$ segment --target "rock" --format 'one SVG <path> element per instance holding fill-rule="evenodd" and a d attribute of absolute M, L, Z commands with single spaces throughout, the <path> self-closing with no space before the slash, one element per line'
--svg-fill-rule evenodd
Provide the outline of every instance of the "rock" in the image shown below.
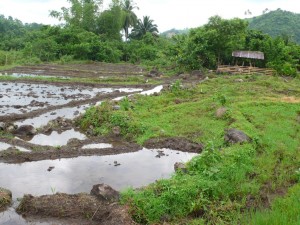
<path fill-rule="evenodd" d="M 242 79 L 235 79 L 234 81 L 238 83 L 240 82 L 241 83 L 245 81 Z"/>
<path fill-rule="evenodd" d="M 118 135 L 120 135 L 121 131 L 121 128 L 118 126 L 116 126 L 112 128 L 112 130 L 113 134 Z"/>
<path fill-rule="evenodd" d="M 120 196 L 119 192 L 115 190 L 111 187 L 109 185 L 103 184 L 96 184 L 98 185 L 94 185 L 90 193 L 90 194 L 95 196 L 101 200 L 116 201 L 118 201 L 120 197 Z"/>
<path fill-rule="evenodd" d="M 119 162 L 115 161 L 114 162 L 114 166 L 120 166 L 121 164 Z"/>
<path fill-rule="evenodd" d="M 0 130 L 5 130 L 6 126 L 7 125 L 3 122 L 0 122 Z"/>
<path fill-rule="evenodd" d="M 161 73 L 157 70 L 159 69 L 153 68 L 148 74 L 147 76 L 150 77 L 158 77 L 160 74 Z"/>
<path fill-rule="evenodd" d="M 160 158 L 166 155 L 165 154 L 163 151 L 160 150 L 156 152 L 159 153 L 154 157 L 159 158 Z"/>
<path fill-rule="evenodd" d="M 11 133 L 15 131 L 16 128 L 12 125 L 11 125 L 7 127 L 7 131 Z"/>
<path fill-rule="evenodd" d="M 4 209 L 6 207 L 11 204 L 12 200 L 12 195 L 11 191 L 8 190 L 0 187 L 0 210 Z"/>
<path fill-rule="evenodd" d="M 184 80 L 188 79 L 190 76 L 189 74 L 181 74 L 179 75 L 178 76 L 178 77 Z"/>
<path fill-rule="evenodd" d="M 16 136 L 32 136 L 36 134 L 36 130 L 33 126 L 29 125 L 23 125 L 19 127 L 13 132 Z"/>
<path fill-rule="evenodd" d="M 242 131 L 232 128 L 231 128 L 227 130 L 224 138 L 225 142 L 232 143 L 240 143 L 249 142 L 251 139 Z"/>
<path fill-rule="evenodd" d="M 176 104 L 180 104 L 182 101 L 179 99 L 174 99 L 174 103 Z"/>
<path fill-rule="evenodd" d="M 67 143 L 68 146 L 74 147 L 78 146 L 82 144 L 81 142 L 82 141 L 76 138 L 71 138 Z"/>
<path fill-rule="evenodd" d="M 122 108 L 118 105 L 114 105 L 112 108 L 114 109 L 112 110 L 120 110 Z"/>
<path fill-rule="evenodd" d="M 205 74 L 201 71 L 199 70 L 195 70 L 191 72 L 191 76 L 195 76 L 199 78 L 205 78 Z"/>
<path fill-rule="evenodd" d="M 51 171 L 56 167 L 53 166 L 48 166 L 50 167 L 46 170 L 49 172 Z"/>
<path fill-rule="evenodd" d="M 221 107 L 219 108 L 218 108 L 215 114 L 217 118 L 221 118 L 225 116 L 227 112 L 227 108 L 225 107 Z"/>
<path fill-rule="evenodd" d="M 182 171 L 183 173 L 187 173 L 187 169 L 185 164 L 180 162 L 176 162 L 174 165 L 174 170 L 177 171 Z"/>

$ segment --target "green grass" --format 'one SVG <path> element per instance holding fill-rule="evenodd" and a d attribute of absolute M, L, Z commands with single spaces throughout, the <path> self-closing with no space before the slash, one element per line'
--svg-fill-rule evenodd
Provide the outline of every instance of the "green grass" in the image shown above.
<path fill-rule="evenodd" d="M 0 66 L 0 71 L 11 69 L 19 65 L 15 64 L 14 65 L 10 65 Z"/>
<path fill-rule="evenodd" d="M 280 225 L 284 224 L 293 225 L 300 225 L 300 183 L 291 188 L 287 196 L 275 199 L 274 203 L 272 204 L 271 209 L 254 212 L 242 220 L 242 224 L 268 225 Z"/>
<path fill-rule="evenodd" d="M 124 130 L 123 135 L 141 144 L 148 139 L 158 137 L 184 137 L 192 141 L 204 143 L 206 147 L 204 152 L 189 162 L 187 174 L 175 173 L 171 179 L 158 181 L 141 190 L 130 189 L 122 193 L 122 202 L 129 205 L 134 219 L 138 222 L 144 224 L 160 223 L 165 220 L 178 224 L 182 223 L 199 224 L 238 224 L 249 211 L 263 206 L 264 196 L 279 189 L 285 189 L 298 180 L 296 171 L 300 168 L 300 79 L 295 79 L 285 82 L 281 77 L 259 76 L 236 76 L 232 77 L 222 76 L 200 84 L 195 88 L 187 90 L 182 90 L 177 82 L 170 90 L 158 96 L 136 96 L 131 101 L 121 102 L 121 110 L 115 111 L 109 109 L 103 114 L 103 107 L 94 108 L 82 117 L 81 124 L 82 128 L 92 125 L 96 131 L 106 130 L 96 134 L 108 134 L 113 126 L 119 126 Z M 224 134 L 226 128 L 236 128 L 242 130 L 252 139 L 251 143 L 230 145 L 224 142 Z M 223 105 L 229 110 L 223 118 L 216 118 L 215 111 Z M 234 82 L 238 78 L 242 78 L 246 82 L 240 83 Z M 116 115 L 120 119 L 116 121 L 111 121 Z M 251 205 L 248 198 L 252 198 Z M 143 129 L 130 129 L 133 127 Z"/>

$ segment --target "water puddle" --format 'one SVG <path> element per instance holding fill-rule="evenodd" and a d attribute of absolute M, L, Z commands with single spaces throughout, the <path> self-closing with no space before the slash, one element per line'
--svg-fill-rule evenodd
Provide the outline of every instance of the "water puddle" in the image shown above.
<path fill-rule="evenodd" d="M 85 140 L 86 138 L 87 137 L 83 134 L 74 130 L 75 129 L 70 129 L 72 130 L 68 130 L 61 133 L 56 132 L 58 131 L 53 131 L 50 135 L 40 134 L 36 135 L 29 141 L 28 142 L 33 144 L 45 146 L 51 146 L 55 147 L 60 146 L 67 145 L 68 141 L 71 139 L 75 138 L 79 140 Z"/>
<path fill-rule="evenodd" d="M 95 96 L 103 94 L 111 93 L 114 91 L 129 93 L 137 91 L 142 91 L 142 89 L 132 88 L 106 88 L 76 87 L 65 85 L 67 86 L 60 86 L 41 84 L 12 83 L 12 82 L 0 82 L 0 116 L 15 113 L 26 113 L 34 110 L 39 109 L 45 108 L 49 106 L 54 106 L 66 104 L 73 100 L 83 100 L 95 97 Z"/>
<path fill-rule="evenodd" d="M 38 196 L 46 194 L 52 194 L 58 192 L 62 192 L 72 194 L 81 192 L 85 192 L 89 193 L 93 185 L 99 183 L 105 183 L 110 185 L 117 190 L 120 190 L 130 186 L 135 188 L 144 186 L 161 178 L 169 178 L 174 171 L 173 167 L 175 162 L 186 162 L 196 155 L 195 153 L 186 153 L 167 149 L 155 150 L 144 149 L 138 152 L 108 156 L 99 156 L 81 157 L 70 159 L 52 160 L 48 160 L 33 162 L 28 162 L 21 164 L 10 164 L 0 163 L 0 186 L 11 190 L 13 194 L 13 199 L 16 204 L 17 198 L 21 198 L 25 194 L 30 194 Z M 11 225 L 60 225 L 75 224 L 67 221 L 62 222 L 58 221 L 53 222 L 43 220 L 43 222 L 38 221 L 29 221 L 16 213 L 13 207 L 0 213 L 0 224 Z M 52 170 L 48 171 L 51 166 Z"/>
<path fill-rule="evenodd" d="M 163 85 L 160 85 L 150 90 L 141 92 L 140 94 L 143 95 L 151 95 L 155 93 L 160 93 L 162 91 L 163 87 Z"/>
<path fill-rule="evenodd" d="M 139 94 L 144 95 L 151 95 L 155 93 L 160 93 L 162 91 L 163 87 L 163 85 L 160 85 L 150 90 L 140 92 Z M 113 101 L 119 101 L 126 97 L 132 96 L 134 94 L 130 94 L 132 95 L 118 97 L 113 99 Z"/>
<path fill-rule="evenodd" d="M 14 208 L 9 208 L 9 209 L 3 212 L 0 212 L 0 224 L 3 225 L 72 225 L 76 224 L 71 222 L 65 221 L 62 222 L 56 221 L 47 222 L 47 221 L 45 218 L 44 222 L 32 220 L 28 220 L 24 218 L 16 213 Z"/>
<path fill-rule="evenodd" d="M 84 112 L 87 107 L 89 107 L 89 105 L 87 103 L 86 105 L 82 105 L 75 107 L 69 107 L 56 110 L 48 112 L 36 117 L 27 119 L 22 121 L 17 122 L 14 124 L 19 126 L 24 125 L 31 125 L 36 128 L 38 128 L 47 125 L 50 121 L 55 119 L 59 117 L 62 117 L 66 119 L 73 119 L 79 115 L 79 114 Z"/>
<path fill-rule="evenodd" d="M 11 147 L 13 147 L 17 149 L 22 152 L 29 152 L 32 151 L 25 148 L 18 146 L 13 146 L 9 144 L 1 142 L 0 143 L 0 151 L 2 151 L 6 150 Z"/>
<path fill-rule="evenodd" d="M 195 154 L 163 149 L 159 152 L 155 150 L 144 149 L 138 152 L 107 156 L 91 156 L 79 157 L 71 159 L 48 160 L 33 162 L 28 162 L 21 164 L 10 164 L 0 163 L 0 187 L 6 188 L 12 191 L 14 199 L 22 197 L 25 194 L 39 195 L 50 194 L 57 192 L 69 193 L 90 192 L 91 188 L 94 184 L 103 183 L 110 185 L 117 190 L 120 190 L 127 187 L 141 187 L 161 178 L 169 178 L 174 170 L 174 162 L 185 162 L 191 159 Z M 48 169 L 49 167 L 54 167 L 49 173 Z"/>
<path fill-rule="evenodd" d="M 6 150 L 10 147 L 12 146 L 6 143 L 0 142 L 0 151 Z"/>
<path fill-rule="evenodd" d="M 84 149 L 100 149 L 111 148 L 114 146 L 111 144 L 103 143 L 99 143 L 97 144 L 93 144 L 85 145 L 81 148 Z"/>
<path fill-rule="evenodd" d="M 62 76 L 57 76 L 47 75 L 33 74 L 17 73 L 11 73 L 13 74 L 8 74 L 8 76 L 9 76 L 17 78 L 35 77 L 47 78 L 51 78 L 66 79 L 70 79 L 70 77 Z"/>

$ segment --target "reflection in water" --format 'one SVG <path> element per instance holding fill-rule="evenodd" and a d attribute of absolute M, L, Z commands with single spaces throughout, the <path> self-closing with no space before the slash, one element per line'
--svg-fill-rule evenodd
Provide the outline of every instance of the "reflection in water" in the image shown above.
<path fill-rule="evenodd" d="M 93 144 L 85 145 L 81 148 L 84 149 L 102 149 L 107 148 L 111 148 L 114 146 L 111 144 L 103 143 L 99 143 L 97 144 Z"/>
<path fill-rule="evenodd" d="M 24 113 L 32 111 L 38 109 L 45 108 L 49 106 L 54 106 L 66 104 L 73 100 L 81 100 L 88 99 L 94 97 L 99 94 L 103 94 L 112 93 L 113 91 L 117 91 L 129 93 L 137 91 L 142 91 L 142 89 L 128 88 L 96 88 L 75 86 L 75 87 L 70 86 L 66 85 L 64 87 L 60 86 L 53 85 L 47 84 L 33 84 L 19 83 L 5 82 L 7 83 L 0 82 L 0 116 L 9 114 L 14 113 Z"/>
<path fill-rule="evenodd" d="M 163 85 L 160 85 L 150 90 L 141 92 L 140 94 L 143 95 L 152 95 L 152 94 L 161 92 L 163 88 Z"/>
<path fill-rule="evenodd" d="M 0 151 L 6 150 L 11 147 L 13 147 L 17 149 L 22 152 L 29 152 L 32 151 L 25 148 L 18 146 L 13 146 L 9 144 L 1 142 L 0 143 Z"/>
<path fill-rule="evenodd" d="M 32 220 L 28 221 L 26 218 L 26 220 L 21 216 L 17 214 L 13 208 L 9 208 L 7 211 L 1 212 L 0 213 L 0 224 L 3 225 L 72 225 L 77 224 L 68 221 L 62 220 L 64 221 L 53 221 L 53 219 L 51 219 L 51 221 L 46 220 L 48 219 L 43 219 L 43 222 L 39 221 Z"/>
<path fill-rule="evenodd" d="M 162 91 L 163 87 L 163 85 L 160 85 L 152 89 L 147 91 L 143 91 L 138 94 L 145 95 L 151 95 L 155 93 L 160 93 Z M 128 97 L 133 95 L 135 94 L 131 94 L 127 96 L 123 96 L 119 97 L 113 99 L 113 101 L 119 101 L 125 98 L 126 97 Z"/>
<path fill-rule="evenodd" d="M 12 146 L 6 143 L 0 142 L 0 151 L 2 151 L 7 149 Z"/>
<path fill-rule="evenodd" d="M 60 76 L 44 75 L 34 74 L 18 73 L 11 73 L 13 74 L 9 74 L 9 76 L 17 78 L 32 77 L 50 78 L 68 79 L 70 79 L 70 77 L 64 76 Z"/>
<path fill-rule="evenodd" d="M 8 189 L 12 191 L 14 199 L 21 197 L 26 193 L 35 195 L 52 194 L 52 191 L 69 193 L 90 192 L 92 185 L 99 183 L 105 183 L 110 185 L 114 188 L 118 190 L 131 186 L 134 187 L 140 187 L 155 181 L 156 179 L 169 177 L 173 170 L 174 163 L 180 161 L 185 162 L 191 159 L 195 154 L 163 149 L 164 155 L 160 154 L 161 157 L 156 157 L 158 154 L 157 150 L 152 150 L 144 149 L 138 152 L 107 156 L 97 156 L 81 157 L 70 159 L 52 160 L 48 160 L 33 162 L 28 162 L 21 164 L 10 164 L 0 163 L 0 186 Z M 51 165 L 55 168 L 50 172 L 46 171 Z M 115 167 L 116 163 L 121 165 Z"/>
<path fill-rule="evenodd" d="M 80 157 L 72 159 L 51 160 L 47 160 L 35 162 L 29 162 L 21 164 L 10 164 L 0 163 L 0 186 L 8 189 L 12 191 L 14 201 L 26 194 L 38 195 L 51 194 L 58 192 L 70 193 L 89 192 L 94 184 L 105 183 L 110 185 L 117 190 L 123 189 L 130 186 L 135 187 L 139 187 L 144 186 L 161 178 L 169 178 L 173 170 L 173 166 L 175 162 L 186 162 L 196 155 L 195 153 L 187 153 L 165 149 L 157 150 L 152 150 L 144 149 L 138 152 L 109 156 L 100 156 Z M 62 225 L 75 224 L 67 221 L 61 222 L 29 222 L 16 213 L 14 209 L 10 207 L 7 211 L 0 213 L 0 224 L 11 225 Z M 47 169 L 51 166 L 55 168 L 50 173 Z"/>
<path fill-rule="evenodd" d="M 49 135 L 39 134 L 34 136 L 29 142 L 30 143 L 45 146 L 51 146 L 55 147 L 56 146 L 60 146 L 67 145 L 68 141 L 73 138 L 75 138 L 79 140 L 85 140 L 86 138 L 87 137 L 83 134 L 74 130 L 75 129 L 70 129 L 72 130 L 68 130 L 61 133 L 56 132 L 58 131 L 54 131 Z"/>
<path fill-rule="evenodd" d="M 64 108 L 48 112 L 37 117 L 31 118 L 25 120 L 20 122 L 16 122 L 15 125 L 21 126 L 22 125 L 31 125 L 36 128 L 47 125 L 50 121 L 55 119 L 59 117 L 62 117 L 66 119 L 73 119 L 85 110 L 89 105 L 87 104 L 83 105 L 80 106 Z"/>

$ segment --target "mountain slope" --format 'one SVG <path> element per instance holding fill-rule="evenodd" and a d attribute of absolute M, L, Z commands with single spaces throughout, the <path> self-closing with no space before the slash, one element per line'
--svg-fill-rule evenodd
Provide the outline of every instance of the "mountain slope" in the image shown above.
<path fill-rule="evenodd" d="M 188 28 L 181 30 L 173 28 L 174 29 L 168 30 L 166 31 L 160 34 L 160 35 L 165 37 L 170 38 L 175 35 L 182 34 L 186 34 L 190 31 L 189 30 Z"/>
<path fill-rule="evenodd" d="M 257 17 L 254 17 L 248 20 L 249 22 L 249 28 L 257 30 L 261 30 L 261 31 L 270 35 L 274 37 L 283 35 L 298 43 L 300 43 L 300 14 L 293 13 L 288 11 L 280 10 L 282 9 L 278 9 L 270 12 Z"/>

